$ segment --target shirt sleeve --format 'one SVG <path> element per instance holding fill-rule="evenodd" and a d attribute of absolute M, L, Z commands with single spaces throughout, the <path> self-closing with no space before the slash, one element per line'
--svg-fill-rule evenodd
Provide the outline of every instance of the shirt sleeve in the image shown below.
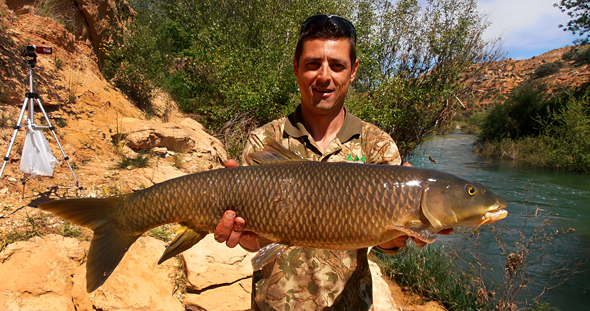
<path fill-rule="evenodd" d="M 261 151 L 266 144 L 267 140 L 272 139 L 280 142 L 282 136 L 282 132 L 281 128 L 285 118 L 281 118 L 283 119 L 275 120 L 265 125 L 254 130 L 249 134 L 246 144 L 242 153 L 241 162 L 241 166 L 248 166 L 252 165 L 249 155 L 255 152 Z"/>
<path fill-rule="evenodd" d="M 401 157 L 397 146 L 394 140 L 388 134 L 377 127 L 367 122 L 363 122 L 362 139 L 365 151 L 369 158 L 367 163 L 378 164 L 401 165 Z"/>

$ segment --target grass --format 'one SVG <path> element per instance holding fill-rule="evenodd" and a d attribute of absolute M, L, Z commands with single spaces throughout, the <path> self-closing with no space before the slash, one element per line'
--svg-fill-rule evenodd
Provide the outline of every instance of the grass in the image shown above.
<path fill-rule="evenodd" d="M 165 224 L 167 225 L 160 226 L 151 230 L 150 230 L 146 233 L 151 237 L 164 241 L 164 242 L 168 242 L 172 240 L 174 236 L 174 234 L 173 230 L 176 225 L 177 224 Z"/>
<path fill-rule="evenodd" d="M 91 230 L 73 224 L 67 221 L 63 221 L 57 226 L 52 224 L 49 220 L 51 219 L 47 213 L 39 213 L 35 215 L 30 215 L 26 212 L 26 225 L 12 232 L 8 233 L 3 236 L 0 236 L 0 252 L 6 248 L 10 244 L 21 241 L 26 241 L 37 236 L 42 237 L 48 234 L 57 234 L 65 237 L 69 237 L 84 241 L 88 241 L 92 235 Z M 9 206 L 5 206 L 2 210 L 7 211 L 13 208 Z"/>
<path fill-rule="evenodd" d="M 38 236 L 43 236 L 45 231 L 47 227 L 47 216 L 40 214 L 34 216 L 30 216 L 27 212 L 26 216 L 28 227 L 26 230 L 23 230 L 9 233 L 4 236 L 0 245 L 0 252 L 10 244 L 20 241 L 26 241 L 33 237 Z"/>
<path fill-rule="evenodd" d="M 149 167 L 149 162 L 152 156 L 148 153 L 140 152 L 135 157 L 131 157 L 123 156 L 120 161 L 116 163 L 116 167 L 120 169 L 145 168 L 144 167 Z"/>
<path fill-rule="evenodd" d="M 427 299 L 439 301 L 451 310 L 482 310 L 483 304 L 478 300 L 477 289 L 465 280 L 469 279 L 464 276 L 449 257 L 438 247 L 430 245 L 420 249 L 413 245 L 408 245 L 401 254 L 394 256 L 388 256 L 378 250 L 373 251 L 378 259 L 378 263 L 383 273 L 400 285 L 405 287 Z"/>
<path fill-rule="evenodd" d="M 57 70 L 59 70 L 63 68 L 65 64 L 63 60 L 59 58 L 57 58 L 55 62 L 55 66 Z"/>

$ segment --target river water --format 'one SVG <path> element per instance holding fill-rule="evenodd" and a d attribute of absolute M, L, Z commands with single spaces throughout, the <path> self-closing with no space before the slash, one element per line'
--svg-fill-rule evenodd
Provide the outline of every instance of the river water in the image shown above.
<path fill-rule="evenodd" d="M 587 261 L 580 267 L 582 272 L 574 274 L 568 273 L 569 278 L 564 284 L 546 292 L 540 300 L 564 311 L 585 311 L 590 309 L 590 175 L 562 172 L 548 171 L 531 167 L 525 163 L 517 161 L 498 160 L 475 155 L 473 149 L 474 136 L 465 134 L 451 134 L 443 136 L 437 136 L 423 145 L 420 151 L 412 162 L 414 166 L 436 169 L 460 175 L 481 183 L 508 201 L 508 217 L 496 224 L 497 228 L 506 226 L 513 229 L 508 236 L 507 244 L 519 239 L 515 228 L 520 228 L 526 223 L 526 228 L 543 227 L 543 222 L 549 220 L 550 224 L 545 227 L 546 233 L 558 233 L 552 241 L 546 244 L 536 254 L 545 253 L 542 257 L 529 259 L 529 269 L 534 269 L 533 280 L 524 288 L 520 300 L 529 300 L 537 296 L 542 290 L 552 269 L 567 266 L 572 267 L 582 261 Z M 491 285 L 501 283 L 506 263 L 505 257 L 500 256 L 500 251 L 491 234 L 491 230 L 488 225 L 483 231 L 481 243 L 486 264 L 491 266 L 494 271 L 488 271 L 485 278 L 487 283 Z M 459 249 L 474 250 L 474 245 L 455 233 L 452 237 L 441 237 L 436 243 L 448 244 Z M 525 217 L 527 209 L 532 213 L 549 213 L 546 217 Z M 532 230 L 527 230 L 525 234 L 530 237 Z M 557 284 L 553 280 L 549 286 Z M 533 247 L 541 245 L 537 242 Z"/>

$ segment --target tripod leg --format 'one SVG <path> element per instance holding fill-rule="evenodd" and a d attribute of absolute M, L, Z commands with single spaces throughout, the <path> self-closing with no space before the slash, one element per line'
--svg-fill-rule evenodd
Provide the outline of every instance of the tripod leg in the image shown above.
<path fill-rule="evenodd" d="M 65 160 L 73 176 L 76 183 L 78 189 L 82 191 L 82 187 L 81 187 L 72 167 L 69 162 L 69 157 L 66 155 L 58 138 L 55 131 L 55 127 L 53 126 L 52 125 L 49 119 L 39 98 L 37 96 L 36 100 L 39 106 L 50 129 Z"/>
<path fill-rule="evenodd" d="M 23 175 L 22 182 L 23 189 L 22 190 L 22 198 L 24 201 L 25 197 L 25 193 L 26 181 L 26 177 L 27 176 Z"/>
<path fill-rule="evenodd" d="M 14 128 L 14 131 L 11 139 L 9 145 L 7 152 L 4 158 L 4 161 L 2 167 L 0 171 L 0 179 L 3 175 L 3 173 L 8 160 L 9 160 L 9 156 L 15 140 L 17 134 L 20 128 L 21 123 L 25 112 L 27 107 L 27 103 L 28 97 L 26 97 L 23 103 L 23 105 L 17 122 Z"/>

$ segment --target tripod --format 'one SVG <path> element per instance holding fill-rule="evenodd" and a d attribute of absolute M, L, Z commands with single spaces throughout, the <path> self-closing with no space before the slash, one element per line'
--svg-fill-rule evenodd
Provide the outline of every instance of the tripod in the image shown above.
<path fill-rule="evenodd" d="M 36 51 L 41 51 L 35 48 L 35 46 L 29 45 L 21 55 L 23 56 L 28 63 L 29 67 L 29 83 L 30 91 L 26 93 L 18 120 L 14 128 L 14 132 L 10 141 L 7 152 L 4 158 L 4 162 L 0 171 L 0 179 L 2 176 L 6 165 L 17 134 L 21 126 L 21 123 L 28 106 L 28 116 L 27 120 L 28 124 L 27 126 L 33 129 L 50 129 L 69 168 L 73 176 L 76 183 L 77 189 L 82 190 L 78 180 L 69 162 L 69 158 L 65 153 L 55 131 L 55 127 L 51 123 L 48 117 L 37 93 L 34 93 L 33 88 L 33 69 L 36 64 L 36 58 L 37 56 Z M 35 102 L 37 103 L 48 125 L 49 126 L 40 126 L 35 123 L 34 114 L 34 106 Z M 24 190 L 25 180 L 23 177 L 23 197 L 24 195 Z M 49 54 L 51 50 L 50 48 L 48 53 L 43 54 Z"/>

